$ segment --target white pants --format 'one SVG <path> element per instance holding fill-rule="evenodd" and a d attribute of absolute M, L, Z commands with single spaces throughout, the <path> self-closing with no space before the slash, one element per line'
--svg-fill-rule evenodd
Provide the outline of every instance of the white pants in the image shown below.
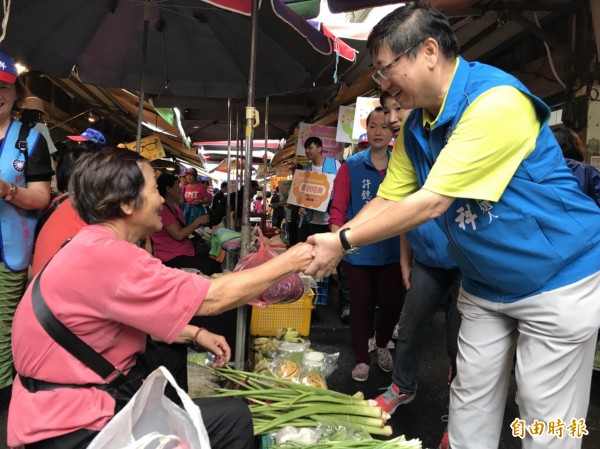
<path fill-rule="evenodd" d="M 573 284 L 512 303 L 496 303 L 473 296 L 461 289 L 458 300 L 458 307 L 463 317 L 458 342 L 457 375 L 452 384 L 450 393 L 449 438 L 452 449 L 498 449 L 499 442 L 515 349 L 517 354 L 516 377 L 519 393 L 520 418 L 529 426 L 536 420 L 546 423 L 546 428 L 542 435 L 532 436 L 526 429 L 522 449 L 579 449 L 583 440 L 570 436 L 567 428 L 573 419 L 586 419 L 597 335 L 600 324 L 600 272 Z M 563 438 L 548 433 L 548 423 L 558 418 L 565 422 Z"/>

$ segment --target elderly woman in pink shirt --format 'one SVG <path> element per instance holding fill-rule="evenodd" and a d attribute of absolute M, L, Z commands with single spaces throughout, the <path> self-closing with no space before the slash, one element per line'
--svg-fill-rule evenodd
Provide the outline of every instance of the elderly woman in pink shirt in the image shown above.
<path fill-rule="evenodd" d="M 135 388 L 124 390 L 118 380 L 127 380 L 125 386 L 138 386 L 147 373 L 137 363 L 139 354 L 144 352 L 147 333 L 169 343 L 179 339 L 186 339 L 215 353 L 220 363 L 225 360 L 221 337 L 206 331 L 187 333 L 187 324 L 193 316 L 214 315 L 245 304 L 283 277 L 307 268 L 312 259 L 312 246 L 300 244 L 260 266 L 212 280 L 168 267 L 135 244 L 162 228 L 161 211 L 164 201 L 159 193 L 151 164 L 137 153 L 119 150 L 101 150 L 84 155 L 78 162 L 72 175 L 70 189 L 73 203 L 82 219 L 88 224 L 56 255 L 33 281 L 20 302 L 13 322 L 13 351 L 17 376 L 14 382 L 8 418 L 8 443 L 9 447 L 79 449 L 86 448 L 97 434 L 124 404 Z M 228 448 L 250 449 L 254 447 L 251 417 L 245 404 L 235 399 L 197 399 L 213 449 Z M 114 373 L 102 376 L 75 357 L 49 335 L 33 311 L 33 299 L 42 300 L 57 320 L 115 368 Z"/>

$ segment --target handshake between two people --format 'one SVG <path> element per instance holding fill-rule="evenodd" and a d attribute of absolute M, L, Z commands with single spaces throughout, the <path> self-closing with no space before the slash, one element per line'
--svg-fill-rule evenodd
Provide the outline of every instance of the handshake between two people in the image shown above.
<path fill-rule="evenodd" d="M 299 243 L 287 250 L 285 254 L 288 254 L 294 262 L 298 272 L 311 276 L 317 279 L 330 275 L 335 269 L 343 257 L 343 250 L 340 242 L 338 233 L 329 232 L 327 233 L 315 234 L 309 237 L 306 243 Z"/>

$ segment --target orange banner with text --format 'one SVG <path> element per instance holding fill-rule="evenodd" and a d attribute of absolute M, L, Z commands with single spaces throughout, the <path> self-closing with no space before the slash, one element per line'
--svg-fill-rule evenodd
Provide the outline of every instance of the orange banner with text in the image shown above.
<path fill-rule="evenodd" d="M 288 199 L 288 203 L 315 210 L 326 212 L 332 192 L 335 175 L 314 172 L 303 170 L 297 170 L 296 169 Z"/>

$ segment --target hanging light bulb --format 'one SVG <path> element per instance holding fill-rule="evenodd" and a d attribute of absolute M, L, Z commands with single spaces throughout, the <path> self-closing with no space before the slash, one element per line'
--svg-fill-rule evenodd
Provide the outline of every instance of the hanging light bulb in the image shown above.
<path fill-rule="evenodd" d="M 88 116 L 88 120 L 90 123 L 94 123 L 98 121 L 99 120 L 99 116 L 95 115 L 92 111 L 89 111 Z"/>

